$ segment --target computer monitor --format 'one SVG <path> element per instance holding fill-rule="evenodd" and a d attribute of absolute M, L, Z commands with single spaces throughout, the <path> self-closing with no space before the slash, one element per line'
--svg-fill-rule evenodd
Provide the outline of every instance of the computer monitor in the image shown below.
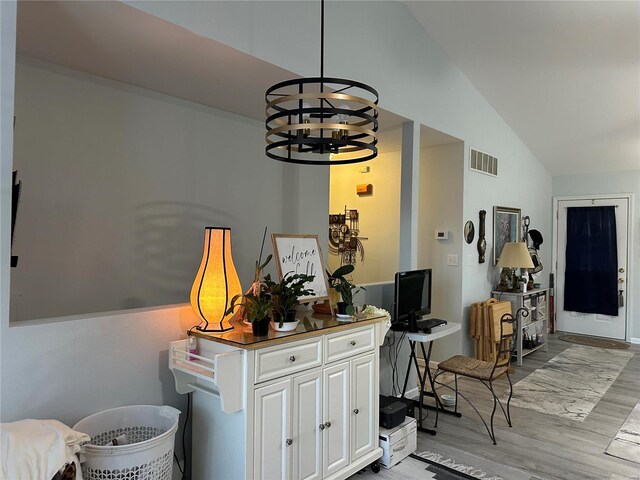
<path fill-rule="evenodd" d="M 394 305 L 392 319 L 392 324 L 407 323 L 410 313 L 413 311 L 418 319 L 423 316 L 431 313 L 431 295 L 432 273 L 432 269 L 421 269 L 409 271 L 397 272 L 395 276 Z"/>

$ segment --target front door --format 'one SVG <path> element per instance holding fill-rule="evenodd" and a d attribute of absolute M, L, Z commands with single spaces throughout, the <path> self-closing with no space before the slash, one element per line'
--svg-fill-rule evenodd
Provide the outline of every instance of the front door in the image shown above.
<path fill-rule="evenodd" d="M 557 319 L 557 330 L 574 333 L 625 340 L 626 334 L 627 290 L 626 283 L 628 276 L 628 220 L 629 198 L 594 198 L 575 200 L 558 200 L 556 246 L 557 250 L 556 285 L 555 292 Z M 566 258 L 565 254 L 567 242 L 567 208 L 572 207 L 592 207 L 595 206 L 615 206 L 618 266 L 618 286 L 624 305 L 619 307 L 617 316 L 569 311 L 564 309 Z"/>

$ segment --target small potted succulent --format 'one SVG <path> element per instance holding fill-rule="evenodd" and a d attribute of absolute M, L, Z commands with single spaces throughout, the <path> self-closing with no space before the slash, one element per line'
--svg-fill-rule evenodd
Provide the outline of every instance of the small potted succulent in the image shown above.
<path fill-rule="evenodd" d="M 273 314 L 274 328 L 277 330 L 293 330 L 297 324 L 295 316 L 299 298 L 313 294 L 313 290 L 304 287 L 316 277 L 312 275 L 295 274 L 289 271 L 280 282 L 274 282 L 268 274 L 265 278 L 264 282 L 271 296 L 273 308 Z M 285 326 L 284 323 L 294 324 Z"/>
<path fill-rule="evenodd" d="M 261 265 L 256 260 L 256 268 L 254 277 L 254 281 L 248 291 L 244 294 L 235 295 L 231 300 L 230 307 L 227 309 L 226 314 L 232 313 L 236 308 L 241 307 L 240 316 L 246 321 L 251 323 L 254 335 L 259 336 L 268 335 L 270 316 L 273 310 L 273 303 L 270 291 L 265 282 L 260 280 L 260 274 L 271 259 L 273 255 L 269 255 L 264 263 Z"/>

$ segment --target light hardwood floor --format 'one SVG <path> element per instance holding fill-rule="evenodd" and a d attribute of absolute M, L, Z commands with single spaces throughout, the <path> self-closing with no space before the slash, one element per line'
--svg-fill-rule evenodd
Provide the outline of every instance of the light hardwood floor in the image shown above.
<path fill-rule="evenodd" d="M 459 402 L 463 418 L 440 414 L 436 437 L 419 432 L 418 439 L 418 451 L 429 450 L 438 452 L 438 445 L 445 445 L 497 463 L 528 472 L 533 476 L 545 479 L 640 479 L 640 464 L 605 455 L 604 451 L 640 398 L 640 345 L 632 345 L 629 351 L 636 353 L 609 389 L 582 423 L 512 406 L 513 429 L 508 427 L 503 417 L 496 413 L 495 425 L 498 445 L 492 444 L 480 420 L 472 409 L 463 401 Z M 556 335 L 549 335 L 549 352 L 538 351 L 526 357 L 522 367 L 514 367 L 512 378 L 515 383 L 573 344 L 558 340 Z M 472 399 L 481 412 L 490 414 L 492 402 L 489 392 L 478 381 L 460 380 L 460 389 Z M 504 378 L 495 391 L 506 391 L 507 383 Z M 432 418 L 428 418 L 426 424 L 432 424 Z"/>

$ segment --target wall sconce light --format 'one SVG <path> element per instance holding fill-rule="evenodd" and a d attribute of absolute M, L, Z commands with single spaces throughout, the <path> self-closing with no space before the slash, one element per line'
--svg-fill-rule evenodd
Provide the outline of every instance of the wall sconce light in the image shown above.
<path fill-rule="evenodd" d="M 356 187 L 356 192 L 358 196 L 362 196 L 371 195 L 373 194 L 373 185 L 371 184 L 357 184 Z"/>
<path fill-rule="evenodd" d="M 220 332 L 232 329 L 230 321 L 234 314 L 225 315 L 232 298 L 237 294 L 241 294 L 242 290 L 232 257 L 230 227 L 206 227 L 203 256 L 191 290 L 190 299 L 191 306 L 204 324 L 197 327 L 198 330 L 206 332 Z"/>

